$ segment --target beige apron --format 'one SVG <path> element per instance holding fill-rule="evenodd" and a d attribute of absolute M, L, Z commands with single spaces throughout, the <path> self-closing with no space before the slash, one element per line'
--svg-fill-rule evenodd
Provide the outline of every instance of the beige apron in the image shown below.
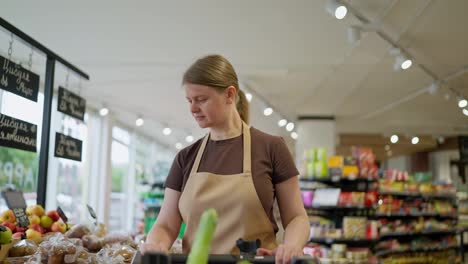
<path fill-rule="evenodd" d="M 249 126 L 243 123 L 243 173 L 230 175 L 222 175 L 205 172 L 198 172 L 201 159 L 209 138 L 209 134 L 205 136 L 198 152 L 189 177 L 179 201 L 179 208 L 183 221 L 187 224 L 183 241 L 183 250 L 186 254 L 190 251 L 199 222 L 200 217 L 204 210 L 210 208 L 216 209 L 219 219 L 211 248 L 211 254 L 240 254 L 236 244 L 237 239 L 251 240 L 260 239 L 262 248 L 272 249 L 277 247 L 274 229 L 264 209 L 258 196 L 253 182 L 251 170 L 251 142 Z"/>

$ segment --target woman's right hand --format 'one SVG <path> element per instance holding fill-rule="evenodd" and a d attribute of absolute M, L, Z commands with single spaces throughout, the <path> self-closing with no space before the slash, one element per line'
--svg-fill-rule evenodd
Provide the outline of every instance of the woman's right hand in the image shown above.
<path fill-rule="evenodd" d="M 169 250 L 160 243 L 156 242 L 157 243 L 147 242 L 140 246 L 140 252 L 143 254 L 151 252 L 161 252 L 166 254 L 169 253 Z"/>

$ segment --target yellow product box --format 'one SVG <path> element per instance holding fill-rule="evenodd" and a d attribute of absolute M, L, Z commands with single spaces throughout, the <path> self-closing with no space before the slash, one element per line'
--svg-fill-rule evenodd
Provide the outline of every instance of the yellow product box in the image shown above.
<path fill-rule="evenodd" d="M 366 236 L 366 232 L 367 218 L 365 217 L 344 217 L 343 220 L 343 229 L 344 237 L 347 238 L 365 238 Z"/>
<path fill-rule="evenodd" d="M 357 178 L 359 174 L 359 170 L 357 166 L 353 165 L 349 166 L 344 166 L 343 169 L 343 177 L 349 179 L 355 179 Z"/>

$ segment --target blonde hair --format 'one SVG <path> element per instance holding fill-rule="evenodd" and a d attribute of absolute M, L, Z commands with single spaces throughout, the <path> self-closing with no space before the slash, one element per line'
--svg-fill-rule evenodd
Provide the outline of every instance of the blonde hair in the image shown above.
<path fill-rule="evenodd" d="M 248 124 L 249 118 L 249 104 L 245 94 L 239 87 L 237 75 L 231 63 L 227 59 L 220 55 L 209 55 L 199 59 L 190 66 L 183 75 L 183 84 L 188 83 L 209 86 L 219 91 L 223 91 L 231 86 L 235 87 L 238 95 L 236 99 L 236 108 L 242 120 Z"/>

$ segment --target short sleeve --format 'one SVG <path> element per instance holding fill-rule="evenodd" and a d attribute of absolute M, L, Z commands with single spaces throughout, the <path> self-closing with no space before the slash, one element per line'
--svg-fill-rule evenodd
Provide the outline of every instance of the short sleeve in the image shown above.
<path fill-rule="evenodd" d="M 291 178 L 300 175 L 297 169 L 292 156 L 283 138 L 276 136 L 274 144 L 273 142 L 272 155 L 273 171 L 272 180 L 273 184 L 278 184 Z"/>
<path fill-rule="evenodd" d="M 174 159 L 167 178 L 165 183 L 165 187 L 181 192 L 183 183 L 183 178 L 184 176 L 182 164 L 184 165 L 182 152 L 179 152 Z"/>

